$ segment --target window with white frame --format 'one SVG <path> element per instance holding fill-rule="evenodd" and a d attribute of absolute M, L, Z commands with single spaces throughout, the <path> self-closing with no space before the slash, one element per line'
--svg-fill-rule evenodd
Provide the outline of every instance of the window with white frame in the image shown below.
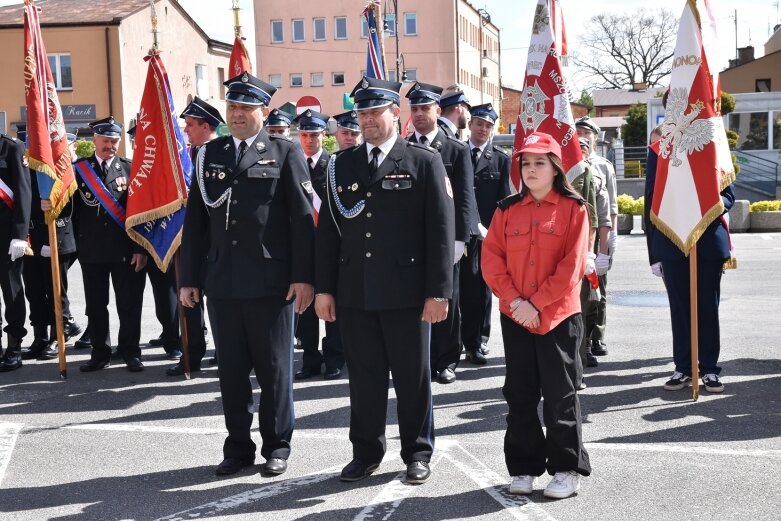
<path fill-rule="evenodd" d="M 325 18 L 314 18 L 313 23 L 314 41 L 322 41 L 326 40 L 326 22 Z"/>
<path fill-rule="evenodd" d="M 361 19 L 361 27 L 360 32 L 361 38 L 367 38 L 368 36 L 368 23 L 365 17 L 361 15 L 360 21 Z"/>
<path fill-rule="evenodd" d="M 51 69 L 55 85 L 57 90 L 72 90 L 73 86 L 72 80 L 71 57 L 70 53 L 62 53 L 58 54 L 49 54 L 48 57 L 50 69 Z"/>
<path fill-rule="evenodd" d="M 196 92 L 199 97 L 203 99 L 208 99 L 209 97 L 208 75 L 207 66 L 202 64 L 195 64 L 196 88 Z"/>
<path fill-rule="evenodd" d="M 268 80 L 269 84 L 276 88 L 281 88 L 282 86 L 282 81 L 281 74 L 269 74 L 268 76 Z"/>
<path fill-rule="evenodd" d="M 271 20 L 271 43 L 281 43 L 284 41 L 284 37 L 283 20 Z"/>
<path fill-rule="evenodd" d="M 320 87 L 324 86 L 324 72 L 313 72 L 310 76 L 310 87 Z"/>
<path fill-rule="evenodd" d="M 290 86 L 293 87 L 302 87 L 303 85 L 303 74 L 301 73 L 291 73 L 290 76 Z"/>
<path fill-rule="evenodd" d="M 406 69 L 402 72 L 406 74 L 406 81 L 412 82 L 417 81 L 417 70 L 415 69 Z"/>
<path fill-rule="evenodd" d="M 303 42 L 305 39 L 304 19 L 293 19 L 292 22 L 292 42 Z"/>
<path fill-rule="evenodd" d="M 404 36 L 410 36 L 417 35 L 417 17 L 416 13 L 405 13 Z"/>
<path fill-rule="evenodd" d="M 224 82 L 226 81 L 225 74 L 225 68 L 221 67 L 218 67 L 217 72 L 218 76 L 217 91 L 219 94 L 219 100 L 225 100 L 225 90 L 223 87 Z"/>
<path fill-rule="evenodd" d="M 344 85 L 345 83 L 345 74 L 342 72 L 333 72 L 332 75 L 332 85 L 338 86 L 339 85 Z"/>
<path fill-rule="evenodd" d="M 334 39 L 347 39 L 347 17 L 335 17 L 334 22 Z"/>
<path fill-rule="evenodd" d="M 386 34 L 390 37 L 395 37 L 396 33 L 396 17 L 395 13 L 390 13 L 385 15 L 384 19 L 387 27 Z"/>

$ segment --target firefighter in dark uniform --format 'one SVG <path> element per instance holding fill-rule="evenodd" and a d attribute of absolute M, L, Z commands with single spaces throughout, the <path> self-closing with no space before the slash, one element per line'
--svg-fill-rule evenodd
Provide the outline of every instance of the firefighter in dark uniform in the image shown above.
<path fill-rule="evenodd" d="M 448 137 L 460 138 L 462 132 L 467 126 L 467 116 L 471 108 L 467 96 L 460 90 L 453 90 L 449 89 L 442 94 L 439 104 L 441 110 L 441 114 L 438 118 L 438 125 Z"/>
<path fill-rule="evenodd" d="M 460 302 L 462 322 L 461 327 L 462 340 L 466 351 L 466 359 L 476 365 L 486 364 L 487 344 L 490 333 L 492 293 L 482 277 L 481 262 L 482 240 L 485 236 L 498 202 L 510 195 L 509 182 L 511 161 L 509 155 L 499 147 L 492 144 L 491 136 L 498 116 L 491 104 L 484 104 L 472 107 L 469 125 L 470 135 L 468 144 L 474 172 L 474 186 L 476 202 L 480 220 L 479 228 L 480 234 L 471 238 L 467 248 L 469 255 L 461 259 L 460 274 Z"/>
<path fill-rule="evenodd" d="M 474 177 L 468 145 L 448 135 L 437 126 L 437 118 L 440 113 L 439 102 L 442 89 L 437 86 L 416 82 L 407 94 L 410 104 L 415 132 L 409 137 L 410 141 L 428 146 L 439 152 L 452 188 L 455 211 L 455 241 L 453 265 L 453 293 L 447 296 L 451 299 L 447 320 L 432 327 L 431 350 L 431 368 L 438 381 L 444 384 L 451 383 L 456 380 L 455 370 L 461 355 L 462 346 L 460 333 L 461 321 L 459 306 L 459 265 L 471 237 L 479 235 L 477 211 L 474 192 Z"/>
<path fill-rule="evenodd" d="M 79 369 L 84 372 L 96 371 L 109 366 L 111 355 L 109 340 L 109 280 L 114 289 L 119 325 L 117 353 L 124 359 L 129 372 L 143 371 L 140 348 L 141 318 L 147 257 L 142 248 L 132 241 L 125 231 L 124 216 L 131 161 L 116 155 L 123 128 L 111 117 L 90 123 L 96 150 L 93 156 L 79 160 L 74 164 L 79 189 L 73 199 L 75 207 L 73 215 L 78 233 L 77 246 L 82 272 L 88 324 L 92 345 L 91 359 Z"/>
<path fill-rule="evenodd" d="M 290 132 L 291 118 L 287 113 L 279 109 L 274 109 L 269 112 L 269 114 L 264 124 L 265 129 L 269 135 L 276 135 L 289 136 Z"/>
<path fill-rule="evenodd" d="M 360 128 L 358 124 L 357 113 L 353 110 L 348 112 L 337 114 L 334 118 L 337 124 L 337 130 L 335 136 L 339 150 L 342 150 L 362 143 Z"/>
<path fill-rule="evenodd" d="M 9 246 L 7 254 L 3 255 L 3 265 L 0 271 L 0 286 L 5 307 L 6 332 L 8 344 L 5 352 L 0 360 L 0 372 L 6 372 L 22 367 L 21 350 L 21 342 L 25 334 L 26 307 L 22 281 L 23 257 L 27 248 L 27 239 L 30 216 L 31 189 L 24 144 L 15 138 L 0 134 L 0 244 Z"/>
<path fill-rule="evenodd" d="M 339 335 L 337 322 L 326 322 L 326 333 L 322 343 L 322 355 L 318 349 L 319 339 L 319 321 L 313 307 L 309 307 L 299 318 L 296 330 L 296 337 L 300 340 L 303 351 L 302 366 L 294 375 L 295 380 L 303 380 L 321 374 L 322 366 L 325 365 L 324 379 L 329 380 L 339 378 L 344 362 L 343 348 Z M 292 121 L 298 126 L 298 136 L 308 166 L 314 192 L 321 201 L 326 199 L 326 172 L 330 154 L 323 147 L 323 140 L 329 116 L 307 109 Z"/>
<path fill-rule="evenodd" d="M 48 226 L 45 222 L 42 204 L 46 205 L 48 201 L 42 202 L 38 185 L 38 173 L 31 170 L 31 187 L 32 191 L 31 214 L 29 233 L 30 242 L 34 255 L 25 261 L 24 277 L 25 293 L 30 307 L 30 320 L 34 333 L 34 340 L 30 346 L 22 350 L 22 359 L 35 359 L 44 360 L 53 359 L 58 356 L 57 339 L 51 265 L 51 251 L 49 241 Z M 76 258 L 76 241 L 72 221 L 73 203 L 69 202 L 62 210 L 55 222 L 59 265 L 61 302 L 65 342 L 83 332 L 71 315 L 68 294 L 68 271 Z M 72 145 L 76 140 L 76 134 L 67 133 L 67 139 Z M 20 140 L 22 132 L 18 133 Z"/>
<path fill-rule="evenodd" d="M 341 481 L 358 481 L 376 470 L 386 451 L 385 436 L 389 370 L 393 376 L 401 444 L 401 456 L 407 467 L 407 483 L 423 483 L 430 475 L 429 464 L 434 446 L 433 417 L 429 357 L 430 324 L 446 319 L 449 298 L 452 294 L 452 259 L 455 240 L 452 195 L 443 165 L 435 150 L 407 142 L 395 133 L 399 114 L 399 83 L 364 77 L 352 92 L 365 144 L 339 152 L 329 164 L 327 199 L 323 201 L 317 232 L 316 307 L 319 318 L 330 322 L 338 318 L 348 366 L 351 410 L 350 437 L 353 447 L 353 459 L 341 472 Z"/>
<path fill-rule="evenodd" d="M 256 446 L 251 437 L 253 401 L 250 373 L 254 369 L 261 392 L 259 407 L 259 425 L 262 442 L 261 453 L 266 459 L 262 471 L 274 475 L 286 472 L 294 421 L 292 390 L 292 344 L 294 312 L 302 313 L 313 299 L 314 253 L 314 222 L 312 205 L 309 198 L 312 188 L 302 151 L 289 138 L 269 135 L 263 129 L 263 117 L 275 88 L 246 72 L 227 81 L 227 123 L 232 135 L 212 140 L 200 149 L 196 162 L 197 168 L 189 198 L 182 240 L 182 271 L 180 297 L 184 306 L 192 307 L 201 300 L 201 287 L 212 302 L 209 309 L 219 351 L 219 375 L 224 414 L 228 435 L 223 447 L 224 459 L 216 468 L 216 475 L 233 474 L 254 463 Z"/>

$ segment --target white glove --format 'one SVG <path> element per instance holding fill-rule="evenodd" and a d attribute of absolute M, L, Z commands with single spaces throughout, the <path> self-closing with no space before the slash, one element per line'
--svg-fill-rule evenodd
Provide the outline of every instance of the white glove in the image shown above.
<path fill-rule="evenodd" d="M 616 232 L 611 230 L 609 233 L 608 241 L 608 249 L 610 256 L 611 256 L 615 253 L 617 245 L 617 234 Z"/>
<path fill-rule="evenodd" d="M 663 277 L 663 271 L 661 262 L 657 262 L 651 265 L 651 270 L 652 274 L 658 277 Z"/>
<path fill-rule="evenodd" d="M 587 255 L 585 273 L 586 276 L 592 274 L 595 270 L 595 260 L 597 255 L 590 251 Z"/>
<path fill-rule="evenodd" d="M 454 252 L 454 259 L 453 264 L 458 263 L 463 256 L 465 251 L 465 242 L 461 241 L 455 241 Z"/>
<path fill-rule="evenodd" d="M 17 239 L 12 239 L 10 243 L 9 250 L 8 252 L 11 258 L 12 262 L 24 256 L 27 246 L 27 242 L 23 240 Z"/>
<path fill-rule="evenodd" d="M 601 276 L 604 275 L 608 272 L 610 265 L 610 257 L 606 254 L 600 253 L 596 255 L 595 263 L 595 267 L 597 274 Z"/>
<path fill-rule="evenodd" d="M 46 245 L 42 246 L 41 251 L 40 253 L 42 257 L 51 257 L 51 251 L 50 247 L 51 246 Z"/>
<path fill-rule="evenodd" d="M 487 235 L 488 230 L 481 224 L 483 223 L 478 223 L 478 228 L 480 236 L 480 240 L 484 239 Z"/>

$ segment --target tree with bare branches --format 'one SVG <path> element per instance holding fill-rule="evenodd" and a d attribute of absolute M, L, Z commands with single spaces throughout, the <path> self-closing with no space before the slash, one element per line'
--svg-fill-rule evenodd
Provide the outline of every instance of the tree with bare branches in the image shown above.
<path fill-rule="evenodd" d="M 649 11 L 644 8 L 628 14 L 602 14 L 593 16 L 589 21 L 584 38 L 574 57 L 574 62 L 592 81 L 595 87 L 621 89 L 630 88 L 636 83 L 644 83 L 647 87 L 660 86 L 660 82 L 671 73 L 672 60 L 679 21 L 671 11 L 664 9 Z"/>

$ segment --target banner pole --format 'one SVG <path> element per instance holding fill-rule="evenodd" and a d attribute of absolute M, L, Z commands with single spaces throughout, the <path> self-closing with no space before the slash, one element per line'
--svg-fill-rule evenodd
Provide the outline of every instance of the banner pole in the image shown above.
<path fill-rule="evenodd" d="M 52 278 L 54 307 L 54 322 L 58 346 L 58 361 L 60 376 L 63 379 L 67 379 L 67 371 L 63 322 L 61 294 L 61 287 L 59 263 L 59 257 L 56 230 L 56 222 L 53 218 L 48 224 L 48 229 Z"/>
<path fill-rule="evenodd" d="M 691 359 L 692 397 L 694 401 L 697 401 L 699 396 L 699 357 L 698 353 L 699 349 L 698 340 L 699 340 L 698 329 L 698 287 L 697 266 L 698 262 L 697 255 L 697 244 L 695 244 L 690 251 L 689 257 L 690 279 L 690 311 L 691 333 Z"/>

